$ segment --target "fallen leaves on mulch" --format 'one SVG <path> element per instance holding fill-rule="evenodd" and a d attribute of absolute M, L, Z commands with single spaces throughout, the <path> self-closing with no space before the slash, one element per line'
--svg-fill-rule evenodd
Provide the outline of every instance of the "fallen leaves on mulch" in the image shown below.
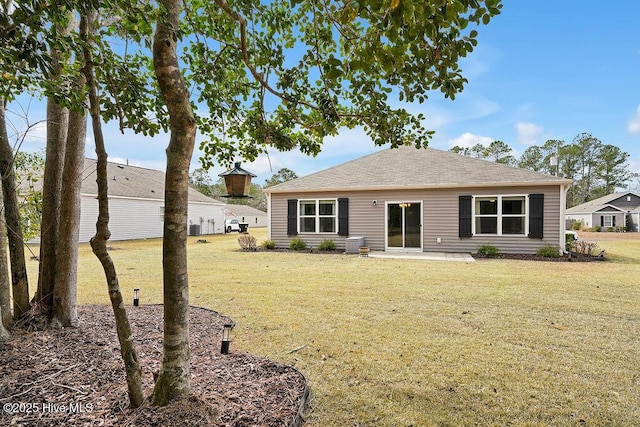
<path fill-rule="evenodd" d="M 82 322 L 82 327 L 40 331 L 15 330 L 8 340 L 0 341 L 0 426 L 172 426 L 288 426 L 301 424 L 301 410 L 309 397 L 305 377 L 293 368 L 251 355 L 234 353 L 232 344 L 231 354 L 220 355 L 221 330 L 227 319 L 212 311 L 192 307 L 190 314 L 191 392 L 189 396 L 161 408 L 151 406 L 148 401 L 140 408 L 130 410 L 123 363 L 115 330 L 115 323 L 110 306 L 80 306 L 77 311 Z M 159 305 L 130 307 L 128 312 L 137 344 L 138 356 L 142 366 L 145 395 L 150 395 L 153 388 L 153 373 L 159 371 L 162 355 L 163 308 Z"/>

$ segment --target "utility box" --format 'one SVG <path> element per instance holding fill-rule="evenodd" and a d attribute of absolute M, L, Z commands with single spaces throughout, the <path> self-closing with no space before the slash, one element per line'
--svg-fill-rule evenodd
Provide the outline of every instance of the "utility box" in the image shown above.
<path fill-rule="evenodd" d="M 345 241 L 345 252 L 347 253 L 351 253 L 355 254 L 359 253 L 359 249 L 361 246 L 365 246 L 365 238 L 363 237 L 348 237 Z"/>
<path fill-rule="evenodd" d="M 197 236 L 201 235 L 201 228 L 199 224 L 191 224 L 189 227 L 189 235 L 192 236 Z"/>

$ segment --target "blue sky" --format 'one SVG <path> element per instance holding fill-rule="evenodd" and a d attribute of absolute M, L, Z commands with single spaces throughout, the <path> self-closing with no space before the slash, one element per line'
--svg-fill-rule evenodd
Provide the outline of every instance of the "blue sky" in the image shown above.
<path fill-rule="evenodd" d="M 469 81 L 464 91 L 452 102 L 434 92 L 425 104 L 405 105 L 410 111 L 421 112 L 426 116 L 425 126 L 437 132 L 429 146 L 446 150 L 455 145 L 467 146 L 499 140 L 506 142 L 520 155 L 531 144 L 540 145 L 548 139 L 560 139 L 570 143 L 577 134 L 588 131 L 604 143 L 615 145 L 630 154 L 631 171 L 640 172 L 640 27 L 640 1 L 628 0 L 609 3 L 571 0 L 561 1 L 539 0 L 535 1 L 505 1 L 502 13 L 487 26 L 479 28 L 479 43 L 474 52 L 461 63 L 463 73 Z M 343 131 L 336 137 L 327 139 L 321 154 L 313 159 L 297 152 L 279 153 L 275 151 L 243 166 L 259 176 L 253 181 L 260 184 L 284 166 L 302 176 L 379 150 L 360 129 Z M 106 126 L 107 150 L 112 160 L 158 169 L 164 169 L 167 137 L 146 138 L 129 133 L 122 135 L 112 126 Z M 24 149 L 31 150 L 44 146 L 44 131 L 40 129 L 31 133 L 24 145 Z M 44 119 L 42 108 L 34 103 L 29 112 L 29 120 L 33 122 Z M 93 143 L 88 139 L 87 156 L 95 157 Z M 18 128 L 25 127 L 15 115 L 12 119 Z M 210 172 L 214 179 L 223 169 L 215 169 Z M 198 167 L 197 151 L 191 168 Z"/>

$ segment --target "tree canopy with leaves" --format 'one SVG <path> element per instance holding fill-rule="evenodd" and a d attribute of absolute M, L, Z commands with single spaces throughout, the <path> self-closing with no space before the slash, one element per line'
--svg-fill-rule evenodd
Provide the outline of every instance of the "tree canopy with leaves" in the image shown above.
<path fill-rule="evenodd" d="M 591 134 L 583 132 L 575 136 L 571 144 L 567 144 L 563 141 L 554 139 L 548 140 L 540 146 L 534 145 L 527 147 L 517 161 L 512 154 L 513 150 L 509 145 L 501 141 L 495 141 L 486 147 L 480 143 L 470 147 L 462 147 L 456 146 L 449 150 L 463 155 L 490 160 L 539 172 L 556 175 L 573 180 L 573 185 L 569 188 L 567 196 L 567 203 L 569 207 L 612 193 L 617 189 L 630 184 L 629 180 L 634 176 L 628 169 L 629 153 L 623 152 L 620 148 L 610 144 L 605 144 Z"/>
<path fill-rule="evenodd" d="M 255 0 L 161 0 L 157 3 L 96 0 L 85 2 L 62 0 L 49 4 L 35 0 L 17 3 L 17 9 L 1 8 L 0 21 L 9 30 L 0 35 L 0 64 L 6 65 L 0 95 L 6 97 L 29 87 L 51 96 L 59 105 L 79 114 L 86 110 L 87 88 L 77 86 L 89 66 L 94 66 L 100 113 L 105 120 L 119 119 L 120 125 L 151 136 L 161 129 L 170 131 L 166 170 L 163 262 L 165 323 L 163 362 L 154 391 L 153 403 L 161 405 L 189 391 L 188 310 L 188 272 L 186 258 L 186 216 L 189 167 L 198 130 L 204 137 L 201 146 L 205 168 L 217 163 L 228 164 L 239 157 L 251 160 L 271 147 L 281 151 L 297 148 L 304 153 L 316 156 L 325 137 L 337 134 L 340 128 L 362 126 L 375 144 L 426 146 L 432 134 L 421 115 L 413 115 L 397 102 L 425 102 L 432 91 L 441 91 L 446 98 L 454 99 L 466 83 L 458 62 L 477 46 L 477 27 L 487 23 L 501 10 L 500 0 L 403 0 L 330 1 L 275 0 L 262 2 Z M 99 30 L 81 37 L 77 31 L 63 32 L 75 10 L 86 20 L 93 8 L 102 19 L 89 23 Z M 32 86 L 28 78 L 16 79 L 17 75 L 34 77 Z M 64 65 L 73 56 L 78 62 Z M 19 62 L 23 68 L 10 65 Z"/>

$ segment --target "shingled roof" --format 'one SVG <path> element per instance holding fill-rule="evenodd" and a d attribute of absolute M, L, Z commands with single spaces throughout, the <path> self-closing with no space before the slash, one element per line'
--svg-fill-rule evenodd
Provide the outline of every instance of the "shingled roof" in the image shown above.
<path fill-rule="evenodd" d="M 161 171 L 139 167 L 108 162 L 107 168 L 108 182 L 108 191 L 110 197 L 119 197 L 145 199 L 164 200 L 164 191 L 165 173 Z M 97 195 L 98 191 L 96 180 L 96 176 L 97 160 L 93 159 L 85 158 L 81 193 L 89 195 Z M 190 187 L 189 190 L 189 202 L 206 203 L 224 205 L 224 203 L 207 196 Z"/>
<path fill-rule="evenodd" d="M 508 186 L 537 185 L 567 185 L 572 182 L 566 179 L 484 160 L 473 158 L 450 152 L 429 148 L 418 149 L 414 147 L 403 146 L 396 149 L 387 149 L 293 180 L 265 189 L 265 192 L 277 193 L 294 192 L 319 191 L 376 190 L 389 189 L 437 188 Z"/>
<path fill-rule="evenodd" d="M 584 214 L 597 212 L 606 207 L 610 206 L 610 203 L 620 198 L 630 194 L 640 197 L 640 194 L 629 191 L 613 193 L 601 197 L 567 209 L 565 214 Z M 629 210 L 629 212 L 640 212 L 640 206 Z M 622 211 L 623 209 L 613 206 L 617 209 Z"/>

